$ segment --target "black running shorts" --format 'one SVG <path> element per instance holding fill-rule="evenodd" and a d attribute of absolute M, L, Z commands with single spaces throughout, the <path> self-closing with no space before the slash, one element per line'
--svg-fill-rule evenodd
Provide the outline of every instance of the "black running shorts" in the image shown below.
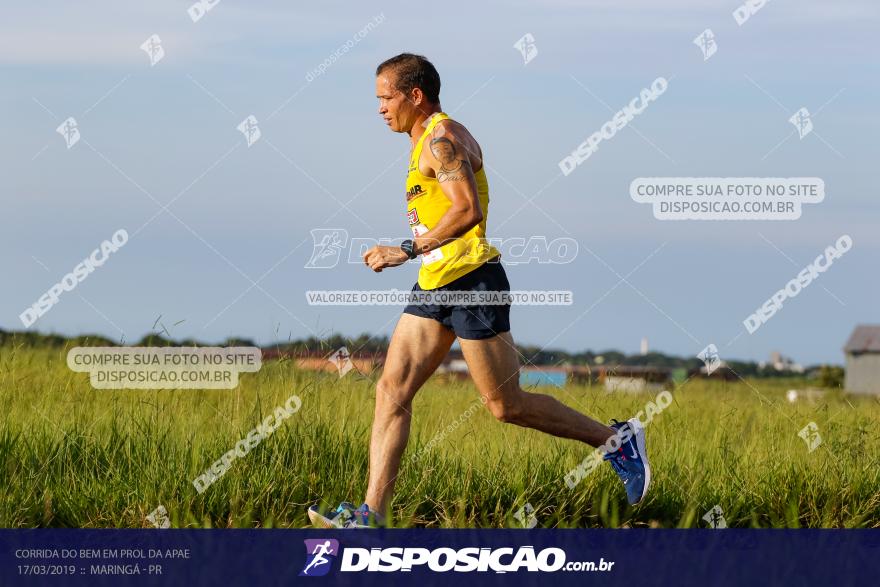
<path fill-rule="evenodd" d="M 510 312 L 510 304 L 494 305 L 448 305 L 408 304 L 402 312 L 436 320 L 455 333 L 459 338 L 476 340 L 489 338 L 510 330 L 509 316 Z M 444 291 L 477 291 L 510 292 L 510 286 L 499 256 L 495 257 L 477 268 L 444 286 L 430 290 L 424 290 L 416 283 L 412 289 L 413 292 L 428 291 L 437 292 Z"/>

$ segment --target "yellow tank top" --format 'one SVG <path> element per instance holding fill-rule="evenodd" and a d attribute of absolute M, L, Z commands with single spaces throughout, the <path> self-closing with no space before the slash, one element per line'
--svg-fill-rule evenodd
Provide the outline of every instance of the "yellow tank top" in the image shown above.
<path fill-rule="evenodd" d="M 479 200 L 483 215 L 483 220 L 460 237 L 449 243 L 420 255 L 422 263 L 418 278 L 418 284 L 423 289 L 434 289 L 445 285 L 477 268 L 490 259 L 499 255 L 499 251 L 488 243 L 485 237 L 489 203 L 488 188 L 484 165 L 475 174 Z M 450 118 L 443 112 L 435 114 L 415 146 L 411 155 L 406 183 L 407 217 L 413 236 L 420 236 L 432 229 L 451 206 L 451 202 L 442 191 L 437 178 L 423 175 L 419 170 L 418 164 L 425 139 L 439 122 Z"/>

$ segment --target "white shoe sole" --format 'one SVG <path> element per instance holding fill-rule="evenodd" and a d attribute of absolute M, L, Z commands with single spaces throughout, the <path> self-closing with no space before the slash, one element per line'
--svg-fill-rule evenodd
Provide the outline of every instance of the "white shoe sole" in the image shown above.
<path fill-rule="evenodd" d="M 644 465 L 645 471 L 645 481 L 642 494 L 636 503 L 639 503 L 647 493 L 651 479 L 651 472 L 646 449 L 646 445 L 644 429 L 641 425 L 638 419 L 634 418 L 627 421 L 635 434 L 636 447 Z"/>
<path fill-rule="evenodd" d="M 310 508 L 308 511 L 309 518 L 313 526 L 317 528 L 330 529 L 338 529 L 338 526 L 333 523 L 333 521 L 316 511 Z"/>

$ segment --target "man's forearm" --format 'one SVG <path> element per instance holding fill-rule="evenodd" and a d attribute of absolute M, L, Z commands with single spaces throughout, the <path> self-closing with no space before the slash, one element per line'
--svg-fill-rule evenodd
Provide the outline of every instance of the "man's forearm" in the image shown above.
<path fill-rule="evenodd" d="M 413 239 L 413 247 L 415 252 L 421 254 L 440 247 L 462 236 L 473 227 L 482 222 L 482 214 L 478 211 L 467 209 L 460 209 L 450 208 L 441 218 L 435 227 L 423 234 Z"/>

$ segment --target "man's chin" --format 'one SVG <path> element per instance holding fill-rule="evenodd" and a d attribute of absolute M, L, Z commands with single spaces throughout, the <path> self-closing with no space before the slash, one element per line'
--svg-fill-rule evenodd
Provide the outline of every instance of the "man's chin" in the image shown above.
<path fill-rule="evenodd" d="M 394 123 L 390 122 L 386 122 L 386 125 L 389 130 L 395 133 L 408 133 L 409 131 L 396 126 Z"/>

